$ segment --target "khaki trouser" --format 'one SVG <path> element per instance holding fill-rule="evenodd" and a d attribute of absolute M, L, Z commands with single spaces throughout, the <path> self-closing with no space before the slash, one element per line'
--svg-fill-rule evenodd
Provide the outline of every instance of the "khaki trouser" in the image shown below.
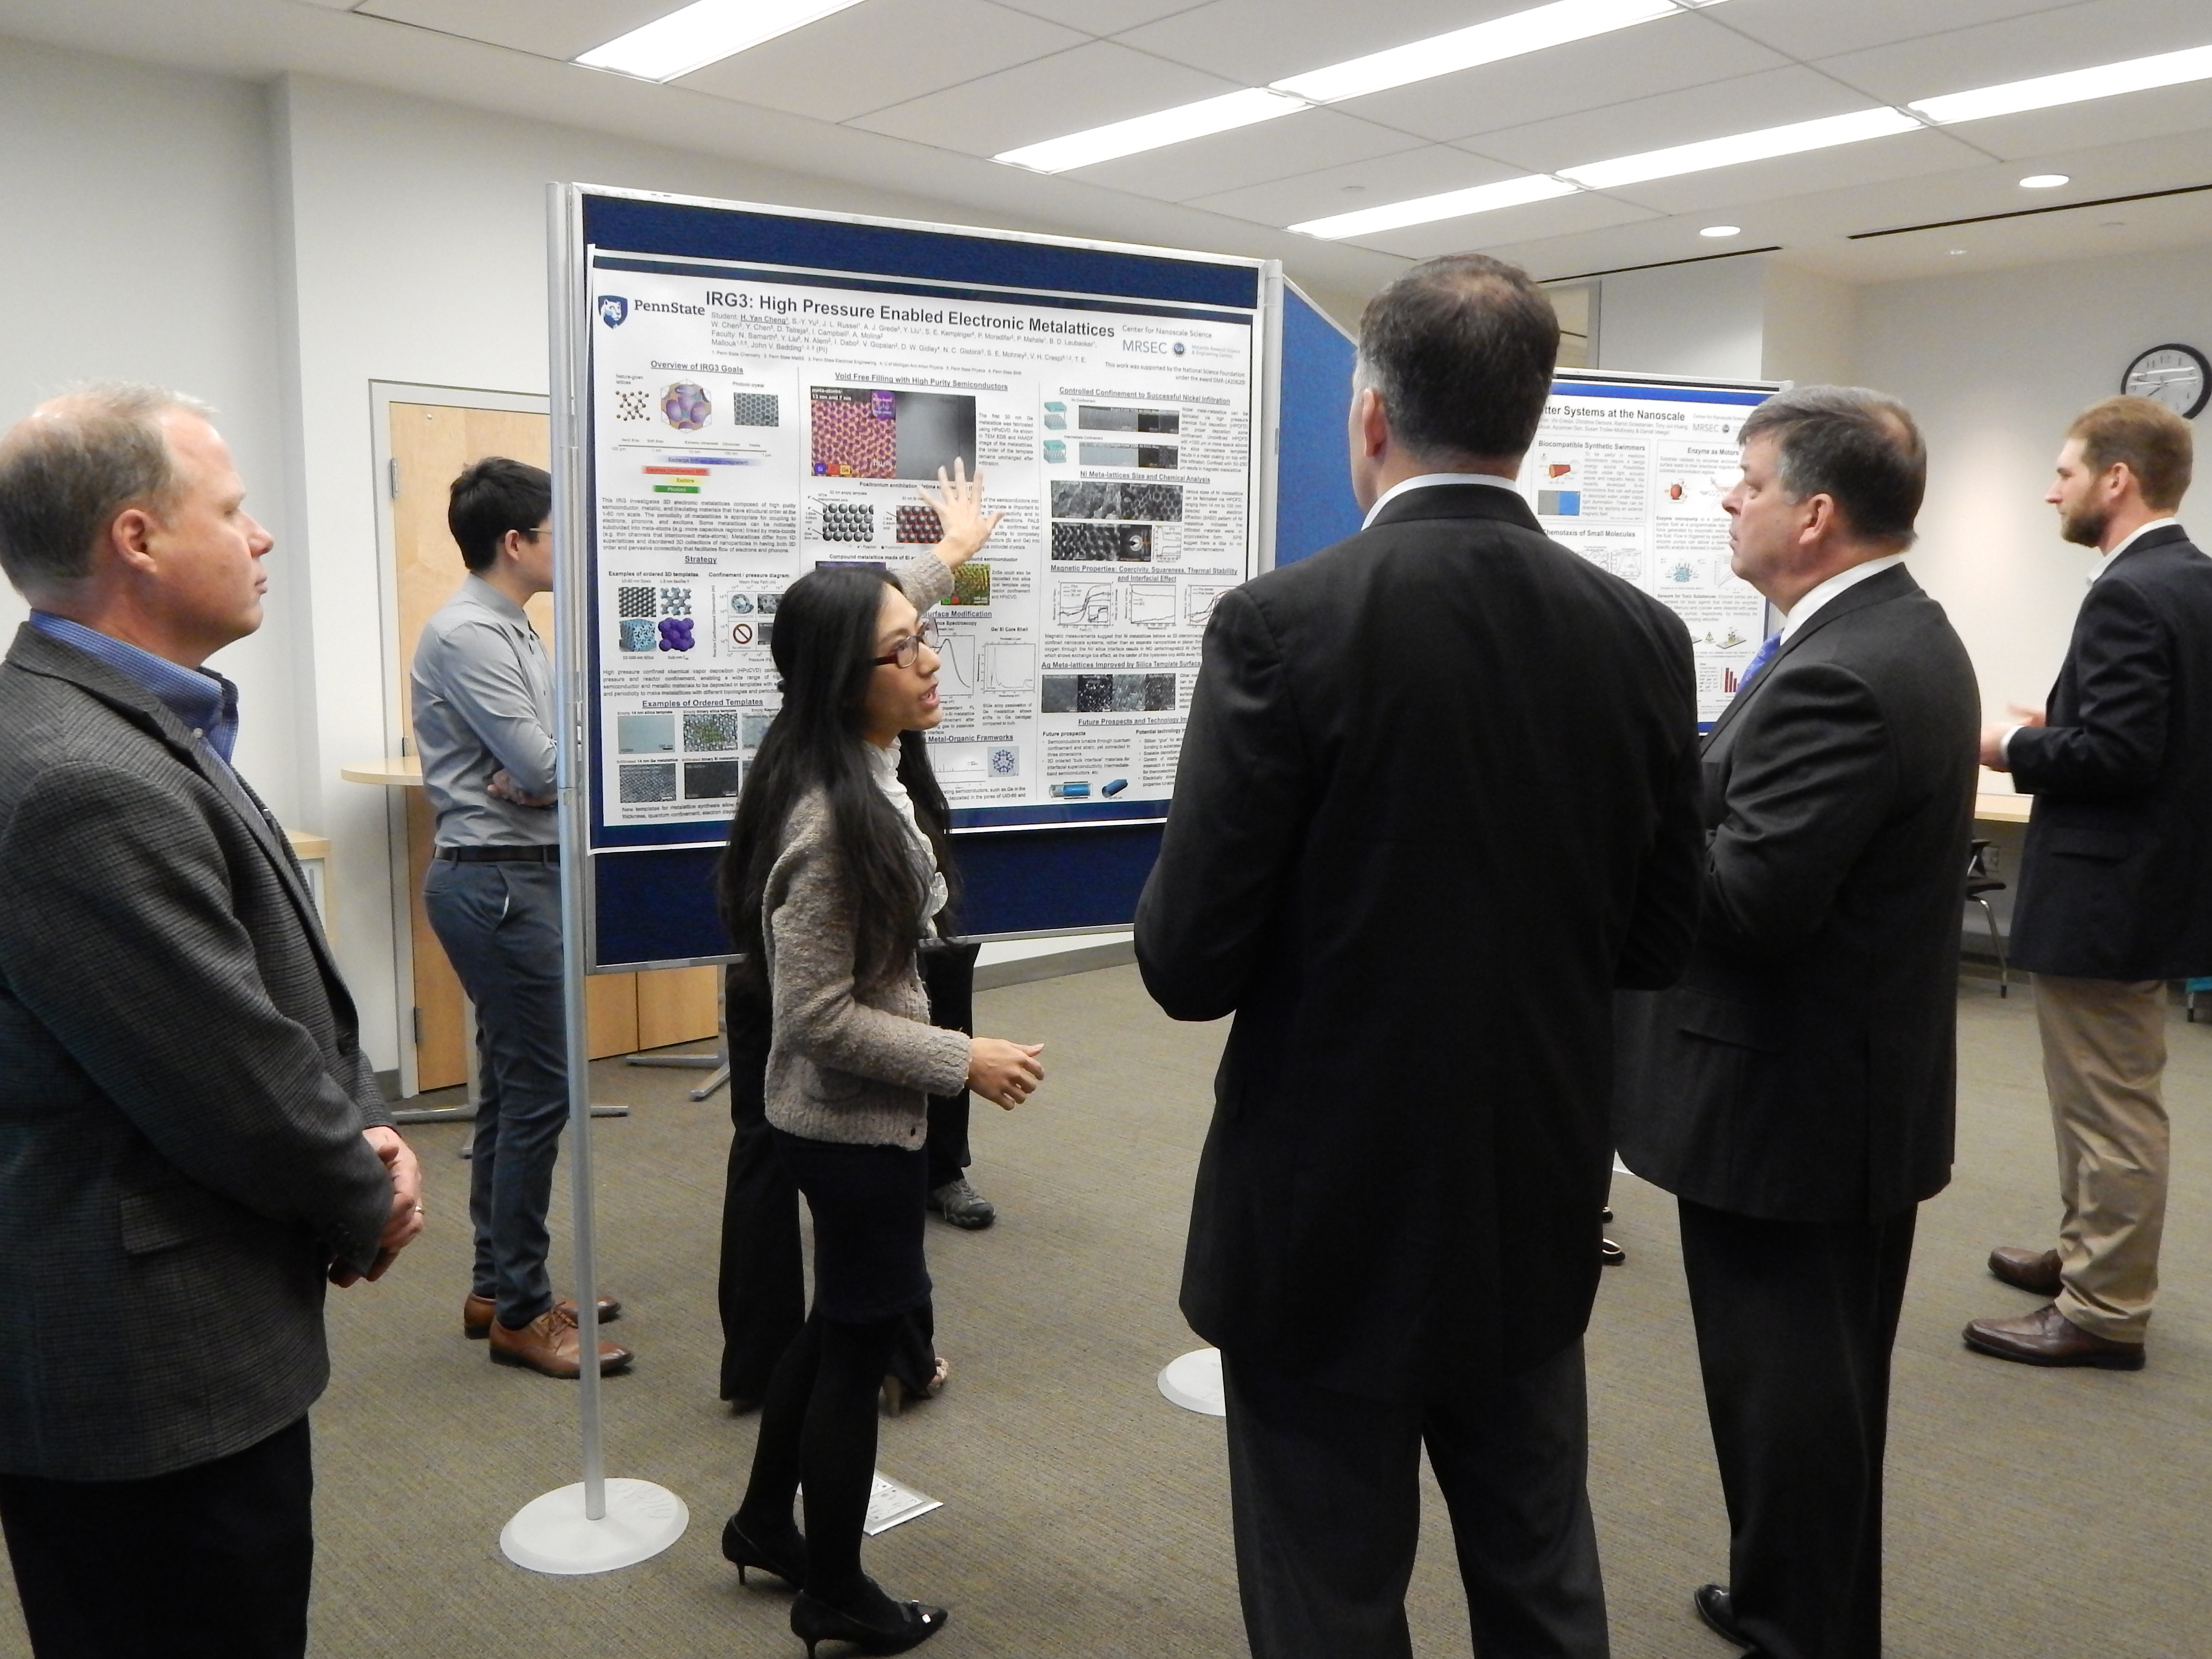
<path fill-rule="evenodd" d="M 2060 1314 L 2084 1330 L 2110 1340 L 2143 1342 L 2154 1296 L 2168 1183 L 2169 1124 L 2160 1088 L 2166 1057 L 2164 982 L 2098 980 L 2037 974 L 2033 979 L 2045 1077 L 2052 1109 L 2063 1216 L 2058 1245 L 2063 1286 L 2055 1304 Z"/>

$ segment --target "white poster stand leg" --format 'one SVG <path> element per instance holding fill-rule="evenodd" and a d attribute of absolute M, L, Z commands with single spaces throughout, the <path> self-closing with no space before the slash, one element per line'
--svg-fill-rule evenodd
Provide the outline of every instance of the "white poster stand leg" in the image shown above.
<path fill-rule="evenodd" d="M 556 565 L 556 661 L 563 966 L 569 1101 L 568 1155 L 572 1177 L 583 1480 L 532 1500 L 516 1513 L 500 1534 L 503 1554 L 523 1567 L 548 1574 L 580 1575 L 610 1571 L 647 1559 L 672 1546 L 688 1527 L 689 1510 L 676 1494 L 647 1481 L 606 1478 L 602 1443 L 602 1380 L 599 1371 L 586 971 L 586 884 L 590 878 L 587 785 L 578 713 L 584 695 L 581 606 L 575 602 L 580 561 L 576 537 L 580 496 L 575 463 L 574 301 L 569 273 L 577 264 L 574 229 L 558 185 L 549 188 Z"/>

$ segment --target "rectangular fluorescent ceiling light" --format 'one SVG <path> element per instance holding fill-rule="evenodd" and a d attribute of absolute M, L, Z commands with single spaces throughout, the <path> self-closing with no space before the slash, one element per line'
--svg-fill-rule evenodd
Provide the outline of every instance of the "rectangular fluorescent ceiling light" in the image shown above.
<path fill-rule="evenodd" d="M 581 65 L 661 82 L 674 80 L 855 4 L 859 0 L 697 0 L 579 56 L 574 61 Z"/>
<path fill-rule="evenodd" d="M 1295 113 L 1310 106 L 1305 101 L 1261 88 L 1249 88 L 1000 153 L 994 160 L 1044 173 L 1059 173 Z"/>
<path fill-rule="evenodd" d="M 1559 176 L 1590 190 L 1601 190 L 1759 160 L 1798 154 L 1920 129 L 1921 122 L 1895 108 L 1881 107 L 1686 144 L 1560 170 Z"/>
<path fill-rule="evenodd" d="M 1289 227 L 1291 230 L 1328 240 L 1340 240 L 1415 225 L 1486 212 L 1577 193 L 1577 186 L 1540 173 L 1298 223 Z"/>
<path fill-rule="evenodd" d="M 1695 0 L 1679 7 L 1671 0 L 1557 0 L 1551 3 L 1273 82 L 1271 88 L 1319 105 L 1367 94 L 1599 35 L 1721 1 Z"/>
<path fill-rule="evenodd" d="M 2212 78 L 2212 45 L 2012 82 L 1918 101 L 1906 106 L 1935 123 L 1949 124 L 2050 107 Z"/>
<path fill-rule="evenodd" d="M 1554 0 L 1554 3 L 1276 82 L 1267 88 L 1249 88 L 1001 153 L 994 160 L 1044 173 L 1064 172 L 1285 116 L 1308 108 L 1394 88 L 1713 5 L 1723 0 Z"/>

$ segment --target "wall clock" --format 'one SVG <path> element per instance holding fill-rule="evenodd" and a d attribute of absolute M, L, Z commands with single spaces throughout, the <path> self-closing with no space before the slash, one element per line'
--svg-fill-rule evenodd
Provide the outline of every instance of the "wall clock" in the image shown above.
<path fill-rule="evenodd" d="M 2212 365 L 2203 352 L 2185 344 L 2172 343 L 2154 347 L 2140 354 L 2129 364 L 2123 379 L 2122 392 L 2155 399 L 2187 418 L 2194 418 L 2212 398 Z"/>

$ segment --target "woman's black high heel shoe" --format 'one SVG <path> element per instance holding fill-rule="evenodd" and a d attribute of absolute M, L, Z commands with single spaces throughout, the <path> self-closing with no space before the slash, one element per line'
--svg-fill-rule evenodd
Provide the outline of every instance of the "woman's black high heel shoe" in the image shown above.
<path fill-rule="evenodd" d="M 748 1568 L 757 1568 L 771 1573 L 795 1590 L 804 1590 L 806 1567 L 803 1539 L 799 1540 L 801 1553 L 794 1554 L 784 1548 L 767 1549 L 750 1537 L 739 1525 L 738 1516 L 732 1515 L 726 1522 L 722 1534 L 721 1550 L 726 1559 L 738 1567 L 742 1584 Z"/>
<path fill-rule="evenodd" d="M 942 1630 L 949 1620 L 949 1611 L 910 1601 L 890 1603 L 896 1622 L 890 1626 L 864 1620 L 803 1590 L 793 1605 L 790 1621 L 792 1631 L 807 1644 L 808 1659 L 813 1659 L 817 1644 L 836 1640 L 851 1644 L 872 1655 L 888 1655 L 908 1651 Z"/>

